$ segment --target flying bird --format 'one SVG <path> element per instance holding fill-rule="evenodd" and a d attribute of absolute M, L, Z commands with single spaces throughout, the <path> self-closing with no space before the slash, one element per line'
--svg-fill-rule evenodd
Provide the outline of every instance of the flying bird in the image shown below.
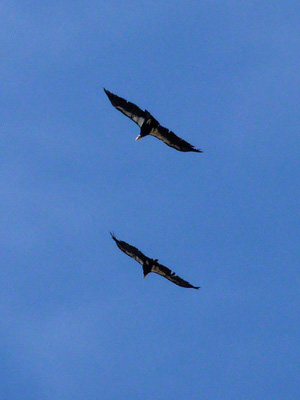
<path fill-rule="evenodd" d="M 158 263 L 158 259 L 152 259 L 146 256 L 139 250 L 136 247 L 132 246 L 125 242 L 119 240 L 111 233 L 112 238 L 116 243 L 120 250 L 121 250 L 126 254 L 134 259 L 141 264 L 143 268 L 144 278 L 151 272 L 157 273 L 158 274 L 169 280 L 175 284 L 182 287 L 189 288 L 200 289 L 192 285 L 178 276 L 168 268 Z"/>
<path fill-rule="evenodd" d="M 161 140 L 166 144 L 171 147 L 179 151 L 186 152 L 195 152 L 202 153 L 202 151 L 194 148 L 194 146 L 190 144 L 173 133 L 173 132 L 162 126 L 160 124 L 147 110 L 144 111 L 134 104 L 110 92 L 104 88 L 104 90 L 110 101 L 113 106 L 135 122 L 140 128 L 140 134 L 137 136 L 136 141 L 148 135 L 151 135 Z"/>

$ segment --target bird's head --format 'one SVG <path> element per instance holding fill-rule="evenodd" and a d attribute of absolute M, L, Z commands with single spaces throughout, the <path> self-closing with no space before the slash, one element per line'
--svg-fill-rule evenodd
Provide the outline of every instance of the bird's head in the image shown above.
<path fill-rule="evenodd" d="M 150 260 L 146 260 L 144 264 L 143 265 L 143 270 L 144 278 L 146 278 L 146 277 L 151 271 L 152 266 Z"/>
<path fill-rule="evenodd" d="M 137 136 L 135 140 L 137 141 L 141 139 L 143 136 L 141 134 Z"/>
<path fill-rule="evenodd" d="M 146 118 L 142 126 L 141 127 L 139 136 L 135 139 L 138 140 L 150 134 L 156 122 L 157 122 L 151 115 L 147 110 L 146 112 Z"/>
<path fill-rule="evenodd" d="M 136 138 L 135 140 L 137 141 L 146 136 L 149 135 L 149 134 L 151 130 L 149 126 L 149 125 L 144 126 L 145 124 L 144 122 L 144 124 L 141 128 L 140 133 Z"/>

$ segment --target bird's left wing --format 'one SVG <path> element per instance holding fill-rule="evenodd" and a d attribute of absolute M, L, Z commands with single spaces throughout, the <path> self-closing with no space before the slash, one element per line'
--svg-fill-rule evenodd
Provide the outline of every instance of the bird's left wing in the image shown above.
<path fill-rule="evenodd" d="M 137 106 L 134 104 L 112 93 L 105 89 L 104 90 L 110 101 L 113 106 L 120 111 L 125 115 L 131 119 L 137 124 L 141 127 L 143 124 L 146 118 L 146 113 Z"/>
<path fill-rule="evenodd" d="M 182 287 L 189 288 L 199 289 L 199 287 L 196 287 L 192 285 L 178 276 L 168 268 L 154 261 L 151 271 L 152 272 L 156 273 L 164 277 L 172 282 L 177 285 Z"/>
<path fill-rule="evenodd" d="M 111 235 L 113 239 L 116 243 L 120 250 L 124 252 L 126 254 L 134 259 L 142 265 L 144 264 L 144 263 L 148 258 L 139 250 L 135 247 L 123 241 L 118 240 L 114 235 L 114 234 L 111 233 Z"/>
<path fill-rule="evenodd" d="M 155 137 L 161 140 L 166 144 L 171 147 L 175 148 L 177 150 L 185 152 L 191 152 L 189 151 L 202 153 L 202 151 L 198 149 L 195 149 L 194 146 L 177 136 L 175 133 L 160 125 L 158 127 L 153 130 L 150 134 Z"/>

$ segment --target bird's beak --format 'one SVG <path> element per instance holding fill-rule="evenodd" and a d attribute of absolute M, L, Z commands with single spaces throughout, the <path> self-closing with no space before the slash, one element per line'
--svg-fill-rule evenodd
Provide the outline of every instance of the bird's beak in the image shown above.
<path fill-rule="evenodd" d="M 137 141 L 141 139 L 142 137 L 140 134 L 135 140 Z"/>

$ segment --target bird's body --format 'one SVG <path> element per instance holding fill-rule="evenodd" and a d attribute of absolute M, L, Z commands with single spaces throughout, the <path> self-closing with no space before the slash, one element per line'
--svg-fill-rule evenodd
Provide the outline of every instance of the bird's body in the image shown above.
<path fill-rule="evenodd" d="M 150 112 L 146 110 L 144 111 L 134 104 L 104 89 L 104 90 L 110 101 L 113 106 L 135 122 L 140 128 L 140 135 L 135 139 L 138 140 L 148 135 L 151 135 L 161 140 L 169 146 L 174 148 L 179 151 L 186 152 L 196 152 L 200 153 L 203 151 L 193 148 L 195 147 L 184 140 L 180 138 L 171 131 L 164 127 L 152 116 Z"/>
<path fill-rule="evenodd" d="M 200 289 L 192 285 L 178 276 L 168 268 L 160 264 L 157 259 L 153 259 L 146 256 L 139 250 L 135 247 L 123 241 L 118 240 L 112 233 L 111 235 L 112 237 L 121 251 L 122 251 L 126 254 L 134 259 L 142 265 L 143 269 L 144 277 L 146 277 L 151 271 L 162 276 L 179 286 L 189 288 Z"/>

